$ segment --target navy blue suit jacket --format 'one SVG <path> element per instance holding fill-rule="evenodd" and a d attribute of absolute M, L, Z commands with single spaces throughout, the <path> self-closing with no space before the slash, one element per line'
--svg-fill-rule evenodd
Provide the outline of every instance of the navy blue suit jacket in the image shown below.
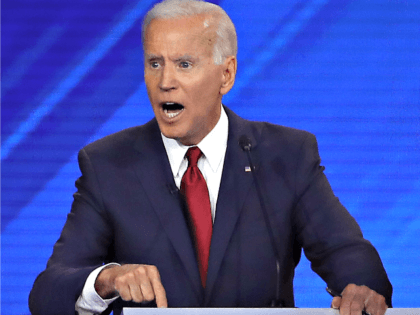
<path fill-rule="evenodd" d="M 313 270 L 323 278 L 330 287 L 340 292 L 348 283 L 364 284 L 386 297 L 387 303 L 391 305 L 392 288 L 377 252 L 363 236 L 358 225 L 333 193 L 321 167 L 315 136 L 306 132 L 262 122 L 252 122 L 242 119 L 226 108 L 229 121 L 229 135 L 213 231 L 206 288 L 202 289 L 194 248 L 187 223 L 182 198 L 176 188 L 156 119 L 142 126 L 127 129 L 99 140 L 83 148 L 78 155 L 82 175 L 76 182 L 77 189 L 71 211 L 45 271 L 38 276 L 30 296 L 30 308 L 33 314 L 74 314 L 75 303 L 89 274 L 97 267 L 108 262 L 157 265 L 170 307 L 266 307 L 274 297 L 276 289 L 276 269 L 275 258 L 261 210 L 251 172 L 244 172 L 249 161 L 237 142 L 241 135 L 248 135 L 253 145 L 251 153 L 274 233 L 281 266 L 280 299 L 285 307 L 294 307 L 293 286 L 294 269 L 298 262 L 303 248 Z M 123 306 L 141 306 L 118 299 L 113 305 L 114 314 L 118 314 Z"/>

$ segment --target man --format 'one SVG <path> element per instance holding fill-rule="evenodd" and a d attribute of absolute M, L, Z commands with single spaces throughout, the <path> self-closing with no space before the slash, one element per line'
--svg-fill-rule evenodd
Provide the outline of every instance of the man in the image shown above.
<path fill-rule="evenodd" d="M 332 306 L 340 309 L 340 314 L 361 314 L 362 309 L 371 314 L 384 314 L 391 301 L 392 288 L 376 250 L 363 237 L 357 224 L 333 194 L 321 167 L 315 138 L 309 133 L 275 125 L 243 120 L 222 105 L 222 98 L 233 86 L 236 73 L 236 34 L 232 22 L 220 7 L 205 2 L 189 1 L 167 1 L 157 5 L 148 13 L 143 26 L 145 80 L 155 119 L 144 125 L 122 131 L 91 144 L 80 151 L 79 162 L 82 175 L 76 182 L 77 187 L 71 212 L 45 271 L 38 276 L 30 295 L 30 309 L 33 314 L 89 314 L 114 311 L 118 315 L 124 306 L 150 306 L 151 301 L 159 307 L 266 307 L 275 298 L 281 306 L 293 307 L 293 274 L 303 248 L 313 268 L 329 285 L 343 295 L 333 299 Z M 255 172 L 263 191 L 270 227 L 266 224 L 251 171 Z M 253 171 L 249 166 L 246 154 L 238 143 L 244 134 L 252 146 L 251 154 L 256 166 Z M 197 202 L 193 200 L 200 192 L 189 193 L 195 186 L 204 184 L 208 186 Z M 194 202 L 207 212 L 197 219 Z M 276 260 L 281 270 L 276 272 Z M 270 239 L 270 228 L 275 240 Z M 192 162 L 194 153 L 198 162 Z"/>

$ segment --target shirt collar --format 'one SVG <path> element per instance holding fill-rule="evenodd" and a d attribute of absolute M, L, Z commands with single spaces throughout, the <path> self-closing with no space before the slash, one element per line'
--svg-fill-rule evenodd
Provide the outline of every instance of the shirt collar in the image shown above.
<path fill-rule="evenodd" d="M 228 118 L 226 113 L 222 106 L 221 115 L 217 124 L 210 132 L 207 136 L 203 138 L 201 142 L 197 145 L 206 157 L 213 172 L 216 172 L 224 157 L 227 144 L 228 132 Z M 190 147 L 184 145 L 177 140 L 168 138 L 161 134 L 162 138 L 168 157 L 173 175 L 175 177 L 179 176 L 180 167 L 184 159 L 186 152 Z"/>

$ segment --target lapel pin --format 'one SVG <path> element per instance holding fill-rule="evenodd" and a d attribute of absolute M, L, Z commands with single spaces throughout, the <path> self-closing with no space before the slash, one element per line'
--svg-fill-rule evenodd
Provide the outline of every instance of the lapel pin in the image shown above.
<path fill-rule="evenodd" d="M 245 172 L 251 172 L 251 167 L 250 166 L 246 166 L 245 168 Z"/>

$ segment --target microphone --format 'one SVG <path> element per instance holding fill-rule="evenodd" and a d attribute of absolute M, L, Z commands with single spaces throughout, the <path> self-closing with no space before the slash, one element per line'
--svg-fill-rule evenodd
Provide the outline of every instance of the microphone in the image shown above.
<path fill-rule="evenodd" d="M 239 139 L 238 143 L 242 150 L 246 152 L 255 184 L 256 189 L 260 204 L 261 209 L 272 246 L 276 259 L 276 292 L 275 299 L 271 301 L 270 307 L 285 307 L 280 299 L 280 257 L 276 246 L 275 241 L 274 235 L 270 224 L 268 215 L 263 198 L 259 184 L 255 172 L 255 168 L 253 164 L 250 152 L 252 147 L 252 143 L 250 139 L 246 135 L 242 135 Z"/>
<path fill-rule="evenodd" d="M 246 151 L 250 151 L 252 146 L 251 140 L 245 135 L 242 135 L 239 140 L 239 144 L 242 149 L 242 150 Z"/>

